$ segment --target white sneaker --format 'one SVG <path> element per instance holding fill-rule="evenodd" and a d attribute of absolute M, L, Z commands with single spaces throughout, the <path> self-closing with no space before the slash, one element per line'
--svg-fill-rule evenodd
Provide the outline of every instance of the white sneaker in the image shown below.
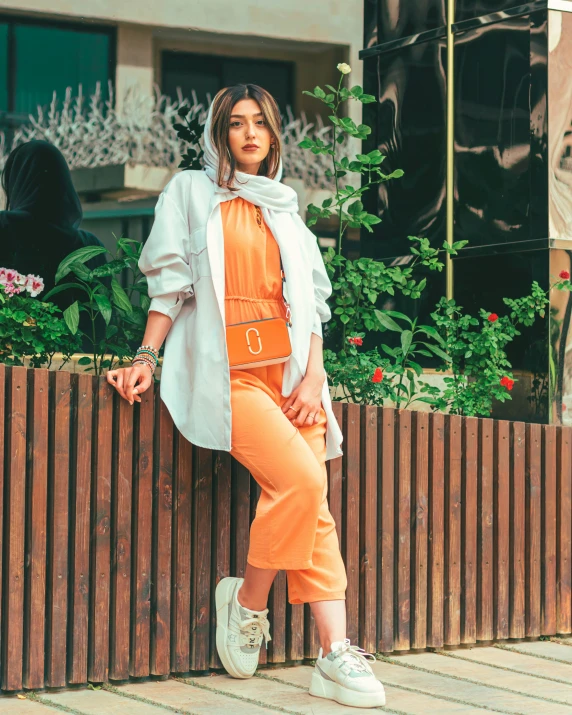
<path fill-rule="evenodd" d="M 261 611 L 252 611 L 241 606 L 237 599 L 237 595 L 244 579 L 231 577 L 222 578 L 216 587 L 215 596 L 217 615 L 216 644 L 219 657 L 225 669 L 234 678 L 249 678 L 253 676 L 258 665 L 260 649 L 263 635 L 267 644 L 270 639 L 269 624 L 267 617 L 268 609 Z"/>
<path fill-rule="evenodd" d="M 375 656 L 364 651 L 356 646 L 351 646 L 348 638 L 343 642 L 336 642 L 331 645 L 332 650 L 326 657 L 322 657 L 322 648 L 316 661 L 309 691 L 311 695 L 333 700 L 344 705 L 358 707 L 373 707 L 385 705 L 385 694 L 383 685 L 375 676 L 369 664 L 367 659 L 375 661 Z"/>

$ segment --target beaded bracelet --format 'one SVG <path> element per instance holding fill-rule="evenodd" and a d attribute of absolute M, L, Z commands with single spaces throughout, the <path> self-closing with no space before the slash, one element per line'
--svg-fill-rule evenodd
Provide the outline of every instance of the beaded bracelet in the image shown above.
<path fill-rule="evenodd" d="M 148 366 L 150 369 L 152 374 L 154 374 L 156 365 L 149 360 L 145 358 L 140 357 L 138 358 L 134 358 L 132 361 L 132 365 L 140 364 L 144 364 Z"/>

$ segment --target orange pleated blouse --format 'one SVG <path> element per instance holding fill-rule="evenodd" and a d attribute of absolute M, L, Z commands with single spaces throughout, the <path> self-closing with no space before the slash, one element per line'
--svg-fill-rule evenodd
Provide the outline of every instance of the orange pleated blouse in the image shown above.
<path fill-rule="evenodd" d="M 279 247 L 271 231 L 262 218 L 258 225 L 256 208 L 254 204 L 240 197 L 221 203 L 224 240 L 225 270 L 225 321 L 227 325 L 253 320 L 275 317 L 286 317 L 286 308 L 283 301 Z"/>

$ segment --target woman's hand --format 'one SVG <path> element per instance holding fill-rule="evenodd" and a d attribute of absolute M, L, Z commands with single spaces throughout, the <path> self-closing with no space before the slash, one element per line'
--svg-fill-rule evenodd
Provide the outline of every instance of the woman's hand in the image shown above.
<path fill-rule="evenodd" d="M 140 394 L 146 391 L 153 381 L 151 370 L 147 365 L 139 363 L 127 368 L 120 368 L 113 370 L 109 370 L 106 374 L 108 383 L 114 386 L 121 396 L 127 400 L 132 405 L 134 400 L 141 402 Z"/>
<path fill-rule="evenodd" d="M 325 377 L 325 373 L 320 374 L 316 373 L 307 373 L 299 386 L 295 388 L 282 407 L 282 411 L 290 420 L 294 426 L 299 427 L 313 425 L 318 421 L 321 407 L 322 407 L 321 398 L 322 390 Z"/>

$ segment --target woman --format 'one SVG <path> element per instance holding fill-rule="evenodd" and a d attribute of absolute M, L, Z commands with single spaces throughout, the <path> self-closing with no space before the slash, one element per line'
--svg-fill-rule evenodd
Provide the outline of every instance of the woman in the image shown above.
<path fill-rule="evenodd" d="M 346 576 L 333 520 L 328 508 L 326 460 L 341 455 L 341 433 L 332 411 L 322 353 L 321 323 L 331 318 L 326 301 L 332 290 L 315 237 L 299 218 L 296 192 L 281 183 L 280 114 L 274 99 L 262 88 L 248 84 L 222 89 L 211 104 L 204 130 L 205 171 L 188 171 L 175 175 L 158 200 L 154 227 L 142 251 L 139 267 L 147 277 L 151 303 L 140 359 L 132 368 L 109 371 L 108 380 L 131 405 L 150 386 L 158 349 L 167 336 L 160 389 L 162 398 L 182 434 L 195 445 L 226 450 L 247 467 L 262 489 L 252 526 L 245 578 L 222 578 L 216 589 L 218 654 L 231 676 L 246 679 L 255 673 L 263 637 L 270 640 L 267 603 L 269 591 L 278 570 L 287 570 L 289 602 L 295 604 L 310 602 L 322 645 L 309 692 L 348 705 L 368 707 L 385 704 L 383 685 L 374 677 L 365 653 L 345 639 L 345 604 Z M 292 353 L 288 361 L 250 369 L 229 369 L 224 325 L 288 315 L 282 292 L 281 258 L 286 278 L 284 285 L 292 314 Z"/>
<path fill-rule="evenodd" d="M 7 159 L 2 176 L 2 185 L 6 198 L 6 210 L 0 213 L 0 266 L 16 269 L 24 275 L 31 273 L 44 279 L 44 296 L 55 286 L 55 278 L 60 262 L 72 252 L 86 246 L 104 246 L 92 233 L 78 229 L 82 219 L 82 210 L 79 198 L 73 186 L 70 170 L 61 152 L 53 145 L 46 141 L 34 140 L 20 145 L 13 150 Z M 87 297 L 84 292 L 71 289 L 67 289 L 48 299 L 63 311 L 76 300 L 83 302 Z M 92 332 L 91 320 L 85 311 L 81 311 L 79 329 L 91 336 Z M 106 264 L 105 253 L 88 260 L 85 265 L 91 270 Z M 104 336 L 105 322 L 101 319 L 96 322 L 96 340 Z M 92 344 L 86 339 L 83 345 L 83 351 L 92 351 Z"/>

